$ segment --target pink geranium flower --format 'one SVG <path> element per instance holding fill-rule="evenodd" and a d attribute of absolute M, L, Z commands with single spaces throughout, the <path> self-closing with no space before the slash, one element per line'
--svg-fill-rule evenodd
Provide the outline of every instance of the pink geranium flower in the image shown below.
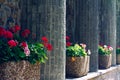
<path fill-rule="evenodd" d="M 24 52 L 26 55 L 27 56 L 31 55 L 30 54 L 30 51 L 28 47 L 28 46 L 24 48 Z"/>

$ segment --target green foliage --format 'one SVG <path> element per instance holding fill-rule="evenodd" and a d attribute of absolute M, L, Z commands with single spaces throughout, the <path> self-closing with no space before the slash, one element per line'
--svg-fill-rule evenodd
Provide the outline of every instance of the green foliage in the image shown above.
<path fill-rule="evenodd" d="M 28 61 L 33 64 L 38 63 L 46 63 L 44 62 L 48 59 L 47 55 L 47 51 L 51 51 L 52 50 L 52 46 L 49 42 L 48 44 L 48 39 L 46 37 L 42 37 L 41 40 L 43 42 L 38 42 L 34 41 L 36 39 L 33 39 L 33 41 L 32 40 L 32 38 L 29 42 L 28 39 L 29 37 L 27 36 L 30 36 L 30 32 L 29 29 L 26 29 L 22 31 L 20 31 L 20 27 L 17 25 L 13 27 L 11 28 L 13 29 L 8 29 L 8 30 L 1 27 L 0 28 L 0 64 L 5 62 L 12 61 L 19 61 L 24 60 Z M 19 32 L 22 32 L 20 33 L 21 35 L 20 37 Z M 11 30 L 13 31 L 10 31 Z"/>
<path fill-rule="evenodd" d="M 83 56 L 87 56 L 87 51 L 86 53 L 85 47 L 84 49 L 81 45 L 77 44 L 76 44 L 66 47 L 66 55 L 70 57 L 76 57 Z"/>
<path fill-rule="evenodd" d="M 1 39 L 0 42 L 0 51 L 1 49 L 0 56 L 0 63 L 6 62 L 9 61 L 18 61 L 25 58 L 26 56 L 24 53 L 24 52 L 21 47 L 20 49 L 20 46 L 18 46 L 11 48 L 6 44 L 5 45 Z"/>
<path fill-rule="evenodd" d="M 116 54 L 120 54 L 120 48 L 119 46 L 116 50 Z"/>
<path fill-rule="evenodd" d="M 98 51 L 99 55 L 110 55 L 112 52 L 113 48 L 110 46 L 105 46 L 107 45 L 101 46 L 99 45 L 98 49 L 99 47 Z"/>
<path fill-rule="evenodd" d="M 35 43 L 37 44 L 29 44 L 29 48 L 31 53 L 29 57 L 28 58 L 29 61 L 33 64 L 37 62 L 45 63 L 45 59 L 46 61 L 48 59 L 46 54 L 46 50 L 44 49 L 44 45 L 39 43 Z"/>

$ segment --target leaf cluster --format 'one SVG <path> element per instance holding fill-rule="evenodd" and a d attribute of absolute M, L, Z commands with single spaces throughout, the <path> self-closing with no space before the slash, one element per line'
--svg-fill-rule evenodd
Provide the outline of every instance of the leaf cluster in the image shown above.
<path fill-rule="evenodd" d="M 99 55 L 110 55 L 112 53 L 107 47 L 105 48 L 102 46 L 97 47 L 99 48 L 98 51 Z"/>
<path fill-rule="evenodd" d="M 68 47 L 66 47 L 66 56 L 73 57 L 88 56 L 87 55 L 87 53 L 85 49 L 78 44 L 75 44 Z"/>
<path fill-rule="evenodd" d="M 116 54 L 120 54 L 120 48 L 119 46 L 116 50 Z"/>

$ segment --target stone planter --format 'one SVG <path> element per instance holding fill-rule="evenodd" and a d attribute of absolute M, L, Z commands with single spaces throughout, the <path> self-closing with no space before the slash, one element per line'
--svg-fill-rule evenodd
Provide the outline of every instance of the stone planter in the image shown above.
<path fill-rule="evenodd" d="M 72 57 L 67 57 L 66 60 L 66 77 L 80 77 L 86 75 L 87 75 L 87 74 L 89 70 L 89 56 L 85 56 L 87 57 L 74 57 L 74 61 L 73 62 Z"/>
<path fill-rule="evenodd" d="M 109 55 L 99 55 L 99 69 L 106 69 L 111 67 L 112 54 L 111 56 L 111 54 Z"/>
<path fill-rule="evenodd" d="M 116 54 L 116 63 L 119 64 L 120 64 L 120 54 Z"/>
<path fill-rule="evenodd" d="M 0 65 L 0 80 L 40 80 L 40 64 L 31 65 L 33 64 L 31 64 L 27 61 L 22 61 L 18 62 L 7 62 Z"/>

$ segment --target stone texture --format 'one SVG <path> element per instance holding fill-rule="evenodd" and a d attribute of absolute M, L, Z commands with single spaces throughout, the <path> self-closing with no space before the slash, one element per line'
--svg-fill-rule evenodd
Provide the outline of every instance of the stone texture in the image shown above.
<path fill-rule="evenodd" d="M 98 60 L 99 58 L 99 69 L 106 69 L 111 67 L 112 55 L 111 54 L 109 55 L 99 55 Z"/>
<path fill-rule="evenodd" d="M 53 46 L 53 50 L 52 52 L 48 52 L 48 54 L 47 54 L 49 59 L 48 60 L 45 64 L 42 64 L 41 69 L 41 80 L 64 80 L 65 78 L 65 50 L 66 46 L 65 45 L 66 27 L 65 14 L 66 16 L 66 0 L 25 0 L 21 0 L 21 13 L 22 11 L 21 18 L 21 24 L 23 28 L 28 28 L 32 31 L 31 32 L 36 34 L 36 41 L 40 41 L 40 38 L 43 36 L 47 36 L 49 38 L 50 42 Z"/>
<path fill-rule="evenodd" d="M 16 24 L 20 24 L 20 10 L 19 1 L 21 0 L 0 0 L 0 26 L 5 27 L 5 28 L 12 27 Z"/>
<path fill-rule="evenodd" d="M 0 80 L 40 80 L 40 64 L 34 64 L 34 65 L 29 63 L 28 61 L 20 61 L 18 62 L 8 62 L 1 64 L 0 65 Z"/>
<path fill-rule="evenodd" d="M 101 74 L 101 75 L 91 79 L 87 79 L 90 80 L 120 80 L 120 75 L 119 77 L 120 71 L 119 73 L 119 68 L 117 69 L 115 69 L 111 71 L 106 72 L 105 74 Z"/>
<path fill-rule="evenodd" d="M 66 74 L 67 78 L 71 78 L 69 77 L 73 78 L 71 77 L 76 78 L 81 77 L 87 75 L 87 74 L 89 71 L 89 65 L 90 59 L 89 58 L 91 57 L 87 56 L 83 57 L 84 56 L 81 57 L 66 57 Z M 74 60 L 72 59 L 74 58 Z"/>
<path fill-rule="evenodd" d="M 65 79 L 68 80 L 120 80 L 120 74 L 119 76 L 120 72 L 120 64 L 119 66 L 115 66 L 108 69 L 102 70 L 98 70 L 98 72 L 91 72 L 87 74 L 89 75 L 85 76 L 79 78 L 77 78 Z"/>
<path fill-rule="evenodd" d="M 98 16 L 99 18 L 98 9 L 98 0 L 67 0 L 67 25 L 66 29 L 67 33 L 65 34 L 70 35 L 70 36 L 72 40 L 72 42 L 79 43 L 83 43 L 87 44 L 87 49 L 90 49 L 92 54 L 91 53 L 90 62 L 90 71 L 97 71 L 98 69 L 98 65 L 95 64 L 98 64 L 98 57 L 97 59 L 98 55 L 98 23 L 99 21 Z"/>
<path fill-rule="evenodd" d="M 112 65 L 115 65 L 116 63 L 116 0 L 101 0 L 100 5 L 101 3 L 99 13 L 99 18 L 100 22 L 99 20 L 99 25 L 100 37 L 99 35 L 100 44 L 102 44 L 111 45 L 114 49 L 112 53 L 113 53 L 112 58 Z"/>
<path fill-rule="evenodd" d="M 116 7 L 117 11 L 116 9 L 117 22 L 117 30 L 116 28 L 117 34 L 117 40 L 116 45 L 117 47 L 120 46 L 120 0 L 115 0 L 117 1 L 116 4 L 117 2 L 116 6 L 117 5 Z"/>

